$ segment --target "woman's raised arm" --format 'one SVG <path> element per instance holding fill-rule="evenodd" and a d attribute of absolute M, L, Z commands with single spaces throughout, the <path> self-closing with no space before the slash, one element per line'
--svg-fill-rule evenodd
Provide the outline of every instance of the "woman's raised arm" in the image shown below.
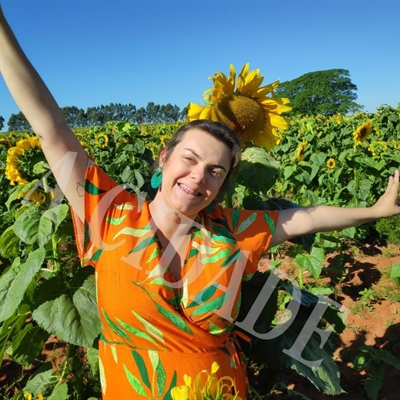
<path fill-rule="evenodd" d="M 10 27 L 0 6 L 0 71 L 9 90 L 16 103 L 41 141 L 42 149 L 56 179 L 61 189 L 79 217 L 83 220 L 83 196 L 81 187 L 84 183 L 84 179 L 87 162 L 87 154 L 72 131 L 66 124 L 61 110 L 43 81 L 24 53 Z"/>
<path fill-rule="evenodd" d="M 341 230 L 350 227 L 356 226 L 383 218 L 388 218 L 400 214 L 399 187 L 400 172 L 396 170 L 393 176 L 390 177 L 385 192 L 373 206 L 361 208 L 347 208 L 328 206 L 312 206 L 303 208 L 283 210 L 279 211 L 277 224 L 274 235 L 270 244 L 270 248 L 291 238 L 311 233 Z"/>

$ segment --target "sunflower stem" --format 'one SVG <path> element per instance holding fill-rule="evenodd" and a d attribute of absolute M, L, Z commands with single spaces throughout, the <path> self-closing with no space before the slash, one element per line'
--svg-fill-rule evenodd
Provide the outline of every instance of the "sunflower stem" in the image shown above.
<path fill-rule="evenodd" d="M 299 272 L 298 271 L 299 286 L 302 290 L 303 288 L 303 272 L 302 267 L 299 266 L 298 270 Z"/>
<path fill-rule="evenodd" d="M 57 238 L 55 235 L 53 235 L 51 241 L 52 239 L 52 248 L 54 259 L 54 269 L 58 272 L 60 268 L 59 255 L 58 247 Z"/>

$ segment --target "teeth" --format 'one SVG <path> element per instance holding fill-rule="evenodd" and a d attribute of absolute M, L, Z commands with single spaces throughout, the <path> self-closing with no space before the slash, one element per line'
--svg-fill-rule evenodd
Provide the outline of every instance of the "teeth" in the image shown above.
<path fill-rule="evenodd" d="M 189 194 L 196 195 L 198 195 L 198 193 L 194 191 L 190 190 L 190 189 L 183 185 L 181 185 L 181 188 L 186 192 Z"/>

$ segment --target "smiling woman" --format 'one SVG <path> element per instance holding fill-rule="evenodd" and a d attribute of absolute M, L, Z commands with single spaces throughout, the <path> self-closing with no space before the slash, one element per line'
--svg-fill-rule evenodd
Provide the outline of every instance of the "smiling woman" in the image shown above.
<path fill-rule="evenodd" d="M 155 200 L 168 205 L 184 215 L 194 219 L 200 211 L 208 206 L 221 192 L 234 167 L 238 167 L 240 152 L 240 144 L 235 134 L 219 124 L 214 124 L 204 120 L 199 120 L 185 126 L 176 134 L 176 139 L 160 153 L 159 164 L 163 172 L 163 184 L 156 196 Z"/>
<path fill-rule="evenodd" d="M 86 152 L 64 120 L 60 108 L 23 52 L 0 10 L 0 36 L 1 72 L 16 102 L 40 139 L 42 149 L 72 209 L 78 251 L 83 266 L 92 266 L 95 271 L 98 313 L 102 325 L 98 344 L 102 397 L 111 400 L 125 398 L 171 399 L 172 393 L 190 397 L 190 377 L 200 377 L 213 366 L 210 374 L 213 388 L 218 391 L 217 382 L 229 382 L 229 391 L 222 398 L 247 398 L 249 391 L 246 372 L 246 359 L 238 343 L 235 325 L 241 302 L 241 285 L 256 273 L 260 259 L 269 247 L 303 234 L 340 229 L 400 213 L 397 198 L 399 172 L 389 179 L 386 193 L 370 208 L 344 208 L 319 206 L 275 211 L 250 211 L 224 207 L 217 201 L 239 164 L 241 149 L 238 134 L 247 140 L 246 126 L 239 125 L 236 133 L 223 123 L 196 119 L 178 131 L 160 153 L 156 180 L 161 182 L 152 202 L 113 181 Z M 264 118 L 266 109 L 281 109 L 287 101 L 262 99 L 275 85 L 256 89 L 261 82 L 258 72 L 249 74 L 245 68 L 239 76 L 239 88 L 250 104 L 261 100 Z M 262 120 L 269 126 L 260 132 L 261 119 L 257 120 L 254 141 L 272 133 L 265 145 L 271 146 L 275 139 L 274 129 L 284 124 L 278 114 Z M 224 105 L 232 94 L 219 90 L 213 93 Z M 217 79 L 233 90 L 234 76 L 232 72 L 229 80 Z M 57 168 L 65 158 L 68 168 Z M 197 388 L 202 388 L 204 383 L 195 382 Z"/>

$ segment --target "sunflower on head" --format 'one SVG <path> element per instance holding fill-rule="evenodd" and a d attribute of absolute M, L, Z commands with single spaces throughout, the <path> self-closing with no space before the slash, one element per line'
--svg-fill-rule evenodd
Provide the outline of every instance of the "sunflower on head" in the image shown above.
<path fill-rule="evenodd" d="M 252 141 L 258 146 L 271 150 L 282 139 L 278 131 L 288 129 L 288 121 L 279 114 L 292 110 L 286 104 L 290 101 L 285 98 L 274 98 L 274 90 L 279 86 L 279 81 L 261 87 L 264 77 L 259 74 L 259 68 L 249 72 L 249 62 L 242 69 L 236 81 L 236 69 L 230 64 L 230 78 L 220 72 L 215 73 L 214 77 L 209 77 L 214 83 L 214 87 L 204 92 L 205 106 L 189 103 L 188 120 L 207 119 L 217 122 L 222 122 L 238 134 L 244 145 Z"/>

